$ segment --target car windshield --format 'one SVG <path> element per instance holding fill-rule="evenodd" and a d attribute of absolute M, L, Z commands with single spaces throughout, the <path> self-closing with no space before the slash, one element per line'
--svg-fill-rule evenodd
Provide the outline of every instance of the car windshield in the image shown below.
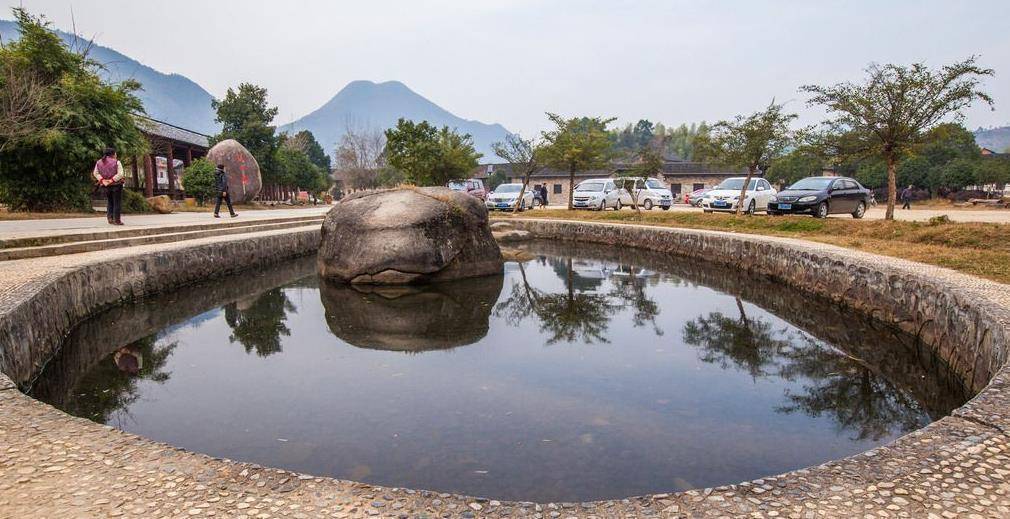
<path fill-rule="evenodd" d="M 603 191 L 604 187 L 604 182 L 585 182 L 578 185 L 575 190 L 577 192 L 598 192 Z"/>
<path fill-rule="evenodd" d="M 504 184 L 497 187 L 494 192 L 499 194 L 502 193 L 517 193 L 521 190 L 522 184 Z"/>
<path fill-rule="evenodd" d="M 745 179 L 741 178 L 731 178 L 723 181 L 714 189 L 719 190 L 739 190 L 743 187 Z M 752 190 L 756 189 L 756 179 L 751 179 L 748 189 Z"/>
<path fill-rule="evenodd" d="M 825 189 L 835 180 L 832 178 L 812 177 L 802 179 L 791 185 L 788 189 L 795 190 L 801 190 L 820 191 Z"/>
<path fill-rule="evenodd" d="M 447 184 L 449 188 L 455 191 L 462 191 L 466 190 L 466 183 L 461 181 L 454 181 Z"/>
<path fill-rule="evenodd" d="M 665 189 L 664 185 L 659 181 L 654 179 L 648 179 L 646 182 L 646 186 L 651 189 Z"/>

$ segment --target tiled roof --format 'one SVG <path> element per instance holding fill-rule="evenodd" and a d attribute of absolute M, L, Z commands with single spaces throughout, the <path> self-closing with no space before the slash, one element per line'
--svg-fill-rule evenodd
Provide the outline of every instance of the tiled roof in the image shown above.
<path fill-rule="evenodd" d="M 149 135 L 166 139 L 203 148 L 209 148 L 209 136 L 179 127 L 160 121 L 143 116 L 137 115 L 138 123 L 138 127 L 145 133 Z"/>

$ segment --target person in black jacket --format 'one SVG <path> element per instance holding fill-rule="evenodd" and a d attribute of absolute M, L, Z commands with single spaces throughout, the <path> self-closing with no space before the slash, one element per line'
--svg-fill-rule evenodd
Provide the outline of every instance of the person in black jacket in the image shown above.
<path fill-rule="evenodd" d="M 219 218 L 219 212 L 222 200 L 226 202 L 231 217 L 237 217 L 238 215 L 233 208 L 229 193 L 229 189 L 227 175 L 225 171 L 224 165 L 218 164 L 215 173 L 216 189 L 217 187 L 218 194 L 214 210 L 214 217 Z"/>

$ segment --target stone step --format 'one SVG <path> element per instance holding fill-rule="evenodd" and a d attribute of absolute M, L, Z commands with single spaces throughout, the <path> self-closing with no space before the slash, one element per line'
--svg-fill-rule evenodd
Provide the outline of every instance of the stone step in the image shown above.
<path fill-rule="evenodd" d="M 260 225 L 284 223 L 302 223 L 321 222 L 326 215 L 303 216 L 255 219 L 240 219 L 229 221 L 212 221 L 200 224 L 186 224 L 161 226 L 114 228 L 104 231 L 92 231 L 45 234 L 37 236 L 30 236 L 6 239 L 0 239 L 0 251 L 7 249 L 35 247 L 68 243 L 97 241 L 124 238 L 216 229 L 222 229 Z"/>
<path fill-rule="evenodd" d="M 321 224 L 322 217 L 313 219 L 299 218 L 281 222 L 269 221 L 246 222 L 242 225 L 230 225 L 220 224 L 195 230 L 194 227 L 207 227 L 202 225 L 185 227 L 183 232 L 163 232 L 151 234 L 84 241 L 77 241 L 39 246 L 0 249 L 0 261 L 63 255 L 143 245 L 183 241 L 218 236 L 243 234 L 306 227 L 317 221 Z M 163 227 L 151 230 L 164 230 L 168 228 Z"/>

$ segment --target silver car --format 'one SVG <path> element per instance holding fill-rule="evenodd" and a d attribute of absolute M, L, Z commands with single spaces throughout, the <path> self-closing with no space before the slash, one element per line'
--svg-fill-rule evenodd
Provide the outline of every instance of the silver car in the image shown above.
<path fill-rule="evenodd" d="M 573 207 L 576 209 L 582 209 L 603 210 L 609 208 L 620 210 L 622 204 L 621 199 L 621 190 L 617 189 L 613 180 L 601 179 L 595 180 L 586 180 L 578 184 L 575 189 L 573 195 Z"/>
<path fill-rule="evenodd" d="M 486 197 L 486 206 L 489 211 L 496 210 L 507 211 L 514 210 L 520 192 L 524 184 L 518 183 L 509 183 L 500 185 Z M 521 211 L 534 207 L 532 187 L 528 186 L 519 205 L 518 210 Z"/>

